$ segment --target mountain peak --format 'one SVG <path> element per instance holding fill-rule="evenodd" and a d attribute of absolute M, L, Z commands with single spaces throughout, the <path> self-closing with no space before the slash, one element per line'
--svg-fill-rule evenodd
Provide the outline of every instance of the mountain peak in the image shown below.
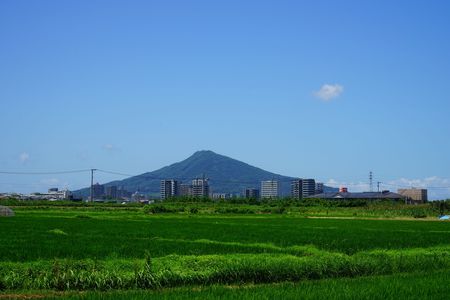
<path fill-rule="evenodd" d="M 186 163 L 193 163 L 194 161 L 198 162 L 202 161 L 203 162 L 209 161 L 210 162 L 226 158 L 228 158 L 228 157 L 221 155 L 210 150 L 199 150 L 194 153 L 184 161 L 180 162 L 181 163 L 185 162 Z"/>
<path fill-rule="evenodd" d="M 210 150 L 200 150 L 192 154 L 189 158 L 154 171 L 146 173 L 119 181 L 108 183 L 106 185 L 115 185 L 120 186 L 131 192 L 138 190 L 145 193 L 158 196 L 160 187 L 161 180 L 168 179 L 173 179 L 177 180 L 181 183 L 189 183 L 193 179 L 205 176 L 210 179 L 211 188 L 214 192 L 238 194 L 242 192 L 244 188 L 259 188 L 262 180 L 276 179 L 280 181 L 282 191 L 284 195 L 290 194 L 290 185 L 293 178 L 272 173 L 247 164 L 243 162 L 214 152 Z M 86 188 L 85 193 L 90 192 Z"/>
<path fill-rule="evenodd" d="M 192 156 L 203 156 L 218 155 L 218 154 L 210 150 L 198 150 L 200 151 L 196 151 Z"/>

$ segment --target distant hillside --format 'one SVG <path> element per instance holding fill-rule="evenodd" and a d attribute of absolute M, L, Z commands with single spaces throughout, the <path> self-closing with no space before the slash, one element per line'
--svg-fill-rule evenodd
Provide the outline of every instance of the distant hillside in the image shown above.
<path fill-rule="evenodd" d="M 160 181 L 163 179 L 175 179 L 187 183 L 196 178 L 201 178 L 204 174 L 210 181 L 211 191 L 219 193 L 240 193 L 246 188 L 260 188 L 261 181 L 275 179 L 281 182 L 282 195 L 286 196 L 290 195 L 290 183 L 294 178 L 272 173 L 225 156 L 217 154 L 211 151 L 198 151 L 188 158 L 180 162 L 167 166 L 155 171 L 146 173 L 119 181 L 109 182 L 104 185 L 109 186 L 114 185 L 122 187 L 131 192 L 139 191 L 148 195 L 158 196 L 160 192 Z M 84 196 L 88 196 L 89 192 L 89 187 L 75 192 L 76 195 Z M 325 187 L 325 191 L 338 191 L 335 188 Z"/>

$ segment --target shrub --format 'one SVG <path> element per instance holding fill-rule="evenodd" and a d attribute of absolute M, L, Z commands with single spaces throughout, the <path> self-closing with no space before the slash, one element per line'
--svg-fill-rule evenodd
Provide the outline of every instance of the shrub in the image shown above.
<path fill-rule="evenodd" d="M 173 208 L 163 205 L 149 205 L 144 208 L 144 212 L 147 213 L 155 214 L 162 213 L 172 213 L 183 212 L 185 211 L 184 207 L 180 207 L 176 208 L 172 207 Z"/>
<path fill-rule="evenodd" d="M 426 218 L 427 216 L 426 212 L 424 210 L 420 209 L 414 209 L 411 214 L 414 218 Z"/>
<path fill-rule="evenodd" d="M 271 211 L 272 214 L 282 214 L 286 212 L 286 208 L 284 207 L 275 207 L 277 208 L 273 208 Z"/>

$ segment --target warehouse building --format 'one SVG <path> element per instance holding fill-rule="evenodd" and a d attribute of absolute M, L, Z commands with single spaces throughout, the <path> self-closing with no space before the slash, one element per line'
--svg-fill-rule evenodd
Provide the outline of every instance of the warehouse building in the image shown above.
<path fill-rule="evenodd" d="M 400 200 L 404 201 L 406 197 L 400 194 L 388 191 L 376 192 L 360 192 L 352 193 L 347 191 L 347 189 L 340 189 L 340 192 L 327 193 L 317 194 L 312 196 L 306 197 L 310 199 L 313 198 L 317 199 L 334 200 L 349 200 L 353 199 L 376 200 Z"/>
<path fill-rule="evenodd" d="M 427 189 L 423 189 L 411 188 L 409 189 L 398 189 L 399 194 L 404 196 L 405 197 L 407 202 L 413 204 L 421 204 L 427 202 L 428 198 L 427 197 Z"/>

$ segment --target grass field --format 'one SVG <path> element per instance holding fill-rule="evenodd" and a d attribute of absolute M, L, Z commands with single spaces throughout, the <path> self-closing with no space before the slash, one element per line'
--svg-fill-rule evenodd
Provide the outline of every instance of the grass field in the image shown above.
<path fill-rule="evenodd" d="M 374 293 L 386 290 L 386 298 L 407 297 L 411 293 L 423 294 L 438 299 L 441 292 L 449 292 L 440 282 L 450 277 L 450 222 L 413 220 L 335 219 L 308 218 L 300 215 L 278 214 L 225 215 L 215 214 L 146 214 L 139 206 L 128 209 L 100 207 L 53 207 L 39 208 L 22 207 L 15 209 L 16 217 L 0 218 L 0 225 L 0 298 L 16 293 L 23 295 L 30 291 L 43 291 L 49 296 L 95 299 L 111 299 L 119 297 L 133 297 L 137 299 L 154 296 L 177 298 L 251 298 L 255 295 L 260 298 L 292 297 L 296 295 L 319 295 L 319 291 L 356 299 L 360 288 L 365 290 L 367 299 Z M 411 288 L 407 288 L 407 282 L 418 282 Z M 52 294 L 52 291 L 70 291 L 62 294 Z M 251 284 L 264 284 L 256 288 Z M 153 290 L 144 292 L 140 289 Z"/>

